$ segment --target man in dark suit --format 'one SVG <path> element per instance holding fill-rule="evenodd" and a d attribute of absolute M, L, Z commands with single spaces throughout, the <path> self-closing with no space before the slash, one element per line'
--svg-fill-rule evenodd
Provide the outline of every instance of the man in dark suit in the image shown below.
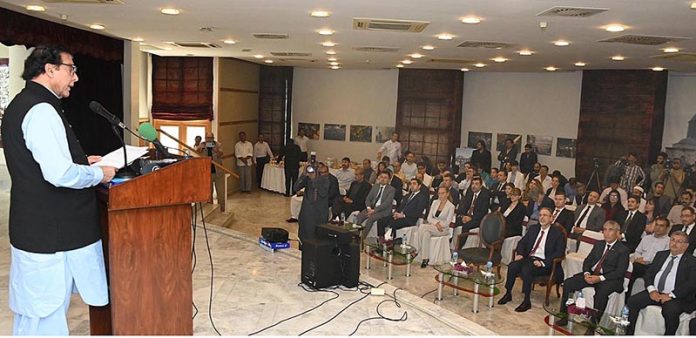
<path fill-rule="evenodd" d="M 322 162 L 318 163 L 319 174 L 323 176 L 327 176 L 329 180 L 329 186 L 328 197 L 329 207 L 332 208 L 335 201 L 340 195 L 339 183 L 337 177 L 330 173 L 328 166 Z"/>
<path fill-rule="evenodd" d="M 361 211 L 357 216 L 357 223 L 360 224 L 367 220 L 367 224 L 363 233 L 368 234 L 374 223 L 383 218 L 392 216 L 392 205 L 394 200 L 395 190 L 389 183 L 390 177 L 390 172 L 387 170 L 379 173 L 377 180 L 368 194 L 365 201 L 366 209 Z"/>
<path fill-rule="evenodd" d="M 605 222 L 603 229 L 604 240 L 597 242 L 583 263 L 583 271 L 569 278 L 564 281 L 563 294 L 561 302 L 561 312 L 566 312 L 567 308 L 566 302 L 570 294 L 587 287 L 595 288 L 594 307 L 598 312 L 597 316 L 591 319 L 597 321 L 606 308 L 609 295 L 615 292 L 623 292 L 624 279 L 629 263 L 629 251 L 619 240 L 620 236 L 620 226 L 617 222 L 610 220 Z M 563 326 L 567 324 L 567 320 L 561 320 L 558 325 Z"/>
<path fill-rule="evenodd" d="M 575 186 L 576 194 L 573 198 L 568 204 L 577 207 L 584 205 L 588 203 L 588 200 L 589 194 L 587 190 L 587 186 L 582 182 L 578 181 L 577 182 Z"/>
<path fill-rule="evenodd" d="M 280 150 L 279 159 L 284 161 L 284 167 L 286 187 L 285 196 L 288 197 L 294 194 L 293 188 L 299 176 L 299 166 L 300 158 L 302 154 L 299 146 L 294 141 L 292 138 L 288 138 L 285 146 Z"/>
<path fill-rule="evenodd" d="M 553 176 L 551 180 L 551 186 L 550 188 L 546 190 L 546 196 L 550 198 L 553 198 L 557 192 L 564 192 L 564 190 L 560 183 L 560 177 L 556 176 Z"/>
<path fill-rule="evenodd" d="M 633 253 L 639 244 L 644 230 L 647 223 L 647 217 L 638 210 L 641 197 L 633 195 L 628 198 L 627 205 L 629 209 L 614 216 L 614 220 L 621 225 L 622 241 L 629 249 L 629 253 Z"/>
<path fill-rule="evenodd" d="M 688 255 L 692 255 L 696 246 L 696 232 L 694 228 L 696 227 L 695 220 L 696 222 L 696 211 L 691 207 L 684 207 L 681 212 L 681 216 L 682 224 L 674 225 L 670 231 L 670 235 L 677 231 L 681 231 L 687 234 L 689 241 L 689 245 L 687 251 Z"/>
<path fill-rule="evenodd" d="M 395 202 L 396 200 L 396 207 L 399 207 L 402 201 L 403 195 L 403 185 L 404 183 L 400 178 L 393 174 L 393 172 L 389 169 L 387 169 L 388 172 L 390 176 L 390 179 L 389 184 L 395 189 L 394 200 Z"/>
<path fill-rule="evenodd" d="M 355 181 L 352 182 L 345 196 L 338 196 L 335 200 L 332 209 L 332 216 L 335 217 L 340 216 L 343 212 L 346 216 L 355 211 L 360 211 L 365 209 L 365 200 L 372 186 L 366 181 L 364 168 L 357 168 L 355 172 Z"/>
<path fill-rule="evenodd" d="M 394 237 L 396 230 L 399 229 L 416 225 L 418 218 L 422 217 L 428 203 L 428 195 L 422 191 L 422 182 L 415 178 L 410 180 L 410 192 L 393 214 L 392 217 L 383 218 L 378 221 L 378 226 L 377 235 L 383 243 L 387 226 L 392 229 L 392 237 Z"/>
<path fill-rule="evenodd" d="M 523 286 L 522 290 L 525 295 L 523 302 L 514 310 L 517 312 L 525 312 L 531 308 L 530 294 L 534 277 L 549 274 L 552 268 L 554 259 L 565 255 L 566 244 L 562 230 L 558 227 L 553 225 L 552 220 L 552 212 L 547 208 L 542 208 L 539 214 L 539 224 L 534 224 L 529 227 L 528 231 L 518 244 L 514 260 L 508 267 L 508 271 L 506 279 L 506 293 L 497 303 L 502 305 L 512 301 L 512 290 L 517 277 L 520 276 L 523 281 Z"/>
<path fill-rule="evenodd" d="M 576 239 L 580 237 L 585 230 L 597 231 L 601 231 L 605 220 L 605 210 L 597 203 L 599 199 L 599 194 L 595 191 L 590 191 L 587 204 L 579 206 L 575 211 L 575 222 L 571 232 L 568 237 Z"/>
<path fill-rule="evenodd" d="M 553 201 L 555 207 L 553 210 L 552 219 L 552 223 L 556 223 L 562 226 L 566 231 L 566 233 L 569 233 L 574 223 L 574 215 L 573 211 L 566 209 L 566 196 L 564 192 L 560 191 L 555 194 Z"/>
<path fill-rule="evenodd" d="M 482 187 L 482 179 L 478 176 L 473 177 L 469 188 L 466 195 L 460 203 L 456 213 L 457 215 L 456 219 L 455 240 L 460 232 L 467 232 L 472 229 L 478 228 L 483 217 L 489 212 L 490 196 L 488 190 Z M 466 236 L 462 236 L 461 242 L 462 246 L 466 240 Z"/>
<path fill-rule="evenodd" d="M 443 175 L 443 180 L 441 185 L 442 185 L 448 189 L 449 193 L 449 197 L 451 201 L 455 207 L 459 204 L 460 200 L 460 194 L 456 183 L 454 177 L 451 173 L 448 172 Z M 434 194 L 430 200 L 430 204 L 437 199 L 437 194 Z M 438 188 L 440 185 L 437 185 Z"/>
<path fill-rule="evenodd" d="M 533 169 L 534 164 L 538 162 L 537 155 L 533 150 L 531 144 L 526 144 L 524 147 L 524 152 L 521 154 L 519 164 L 520 170 L 523 174 L 528 175 Z"/>
<path fill-rule="evenodd" d="M 648 200 L 652 200 L 655 207 L 654 211 L 654 215 L 659 216 L 667 216 L 672 206 L 673 202 L 672 198 L 668 196 L 664 195 L 665 185 L 663 182 L 659 181 L 654 184 L 654 187 L 651 193 L 647 198 Z"/>
<path fill-rule="evenodd" d="M 527 215 L 530 220 L 538 221 L 539 217 L 539 213 L 540 209 L 545 207 L 550 209 L 554 209 L 554 201 L 546 196 L 544 192 L 540 190 L 532 189 L 529 194 L 530 198 L 529 204 L 527 206 Z"/>
<path fill-rule="evenodd" d="M 497 173 L 495 178 L 496 182 L 489 190 L 491 197 L 491 204 L 497 204 L 503 207 L 503 205 L 508 205 L 507 201 L 508 202 L 504 186 L 507 182 L 507 173 L 504 169 L 500 169 Z"/>
<path fill-rule="evenodd" d="M 692 312 L 696 307 L 695 301 L 696 283 L 696 258 L 686 252 L 689 245 L 688 237 L 682 230 L 672 233 L 668 250 L 658 252 L 644 276 L 645 283 L 647 286 L 645 290 L 628 298 L 626 304 L 629 309 L 629 327 L 627 332 L 630 336 L 634 333 L 635 325 L 640 310 L 650 305 L 662 306 L 662 313 L 665 323 L 665 330 L 664 335 L 674 335 L 679 325 L 679 318 L 682 312 Z"/>

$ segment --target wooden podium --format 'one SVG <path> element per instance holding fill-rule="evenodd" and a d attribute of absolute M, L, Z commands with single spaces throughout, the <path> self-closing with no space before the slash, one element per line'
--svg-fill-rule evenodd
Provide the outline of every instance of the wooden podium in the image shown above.
<path fill-rule="evenodd" d="M 210 158 L 186 159 L 153 172 L 114 186 L 109 189 L 103 188 L 98 190 L 100 218 L 109 286 L 110 305 L 102 307 L 90 307 L 90 327 L 92 335 L 193 335 L 192 308 L 192 216 L 191 203 L 208 201 L 210 196 Z"/>

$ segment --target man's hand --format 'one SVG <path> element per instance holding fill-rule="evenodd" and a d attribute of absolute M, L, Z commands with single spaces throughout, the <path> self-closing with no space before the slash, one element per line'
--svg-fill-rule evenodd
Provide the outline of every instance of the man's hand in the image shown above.
<path fill-rule="evenodd" d="M 585 230 L 584 228 L 578 227 L 573 227 L 573 232 L 577 234 L 582 234 Z"/>
<path fill-rule="evenodd" d="M 443 232 L 444 228 L 443 227 L 440 223 L 441 222 L 437 222 L 435 225 L 435 227 L 436 227 L 438 231 Z"/>
<path fill-rule="evenodd" d="M 542 262 L 538 260 L 534 260 L 533 262 L 534 266 L 539 268 L 543 267 L 543 266 Z"/>
<path fill-rule="evenodd" d="M 471 217 L 467 215 L 468 216 L 463 216 L 462 218 L 462 222 L 465 223 L 467 223 L 471 221 L 472 219 L 472 217 Z"/>
<path fill-rule="evenodd" d="M 101 156 L 93 155 L 87 157 L 88 161 L 88 164 L 91 165 L 98 162 L 102 160 L 102 158 Z"/>
<path fill-rule="evenodd" d="M 650 299 L 656 302 L 660 302 L 661 298 L 661 296 L 659 292 L 657 291 L 653 291 L 649 293 L 649 295 Z"/>
<path fill-rule="evenodd" d="M 662 294 L 659 295 L 660 299 L 660 302 L 663 303 L 663 304 L 672 300 L 672 298 L 667 294 L 662 293 Z"/>
<path fill-rule="evenodd" d="M 591 275 L 586 275 L 585 277 L 585 281 L 589 284 L 596 284 L 600 282 L 601 280 L 599 276 Z"/>
<path fill-rule="evenodd" d="M 519 261 L 523 259 L 523 256 L 519 255 L 518 253 L 516 256 L 515 254 L 515 261 Z"/>
<path fill-rule="evenodd" d="M 647 264 L 644 259 L 645 258 L 638 256 L 640 257 L 638 257 L 634 260 L 634 264 L 640 264 L 647 265 Z"/>
<path fill-rule="evenodd" d="M 344 196 L 343 199 L 344 203 L 348 204 L 352 204 L 353 202 L 354 201 L 346 196 Z"/>
<path fill-rule="evenodd" d="M 101 183 L 107 183 L 111 181 L 115 175 L 116 171 L 116 167 L 107 166 L 103 166 L 105 167 L 99 167 L 101 168 L 103 173 L 103 177 L 101 181 Z"/>

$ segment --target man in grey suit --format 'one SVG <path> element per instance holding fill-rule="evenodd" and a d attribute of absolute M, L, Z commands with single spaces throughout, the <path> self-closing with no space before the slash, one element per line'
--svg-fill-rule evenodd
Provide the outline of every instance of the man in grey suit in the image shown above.
<path fill-rule="evenodd" d="M 586 230 L 596 231 L 601 232 L 605 221 L 605 211 L 598 202 L 600 194 L 595 191 L 590 191 L 588 198 L 588 203 L 577 208 L 575 212 L 575 221 L 570 234 L 569 233 L 569 238 L 577 239 L 582 236 L 582 233 Z"/>
<path fill-rule="evenodd" d="M 366 209 L 361 211 L 357 216 L 357 223 L 360 224 L 367 220 L 366 228 L 363 233 L 367 234 L 376 221 L 383 218 L 392 216 L 392 204 L 394 199 L 395 189 L 389 183 L 391 174 L 387 171 L 381 171 L 378 176 L 377 181 L 372 187 L 365 200 Z"/>

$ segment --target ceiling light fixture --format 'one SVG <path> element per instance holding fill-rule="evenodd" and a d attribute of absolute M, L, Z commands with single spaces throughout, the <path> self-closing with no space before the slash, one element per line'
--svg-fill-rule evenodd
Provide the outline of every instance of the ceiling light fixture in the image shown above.
<path fill-rule="evenodd" d="M 619 24 L 611 24 L 604 27 L 604 29 L 608 32 L 621 32 L 625 30 L 626 28 L 626 26 Z"/>
<path fill-rule="evenodd" d="M 340 69 L 340 67 L 338 66 L 331 66 L 330 68 L 334 70 Z"/>
<path fill-rule="evenodd" d="M 329 64 L 332 66 L 337 66 L 340 64 L 337 62 L 330 62 Z"/>
<path fill-rule="evenodd" d="M 229 44 L 236 44 L 236 41 L 235 40 L 227 39 L 222 41 L 224 42 L 222 43 Z"/>
<path fill-rule="evenodd" d="M 422 58 L 424 55 L 418 53 L 415 53 L 408 55 L 412 58 Z"/>
<path fill-rule="evenodd" d="M 135 37 L 131 40 L 134 42 L 143 42 L 144 40 L 143 38 L 139 37 Z"/>
<path fill-rule="evenodd" d="M 662 67 L 653 67 L 652 70 L 658 72 L 662 71 L 665 69 Z"/>
<path fill-rule="evenodd" d="M 690 6 L 691 9 L 696 10 L 696 1 L 695 1 L 691 3 Z"/>
<path fill-rule="evenodd" d="M 554 45 L 562 47 L 563 46 L 567 46 L 571 43 L 569 41 L 563 40 L 558 40 L 553 42 Z"/>
<path fill-rule="evenodd" d="M 97 30 L 101 30 L 105 29 L 105 26 L 100 24 L 93 24 L 89 26 L 92 29 Z"/>
<path fill-rule="evenodd" d="M 668 47 L 663 49 L 663 51 L 666 53 L 676 53 L 680 51 L 678 48 L 674 47 Z"/>
<path fill-rule="evenodd" d="M 334 31 L 330 29 L 320 29 L 318 32 L 318 34 L 326 36 L 329 36 L 334 34 Z"/>
<path fill-rule="evenodd" d="M 38 5 L 28 5 L 24 8 L 26 8 L 26 10 L 31 11 L 41 12 L 45 11 L 45 7 Z"/>
<path fill-rule="evenodd" d="M 323 45 L 321 46 L 328 47 L 333 47 L 337 44 L 331 41 L 326 41 L 321 43 Z"/>
<path fill-rule="evenodd" d="M 504 57 L 500 56 L 496 57 L 491 59 L 491 60 L 497 63 L 502 63 L 508 61 L 508 59 Z"/>
<path fill-rule="evenodd" d="M 328 55 L 336 55 L 337 53 L 336 51 L 331 50 L 324 52 Z"/>
<path fill-rule="evenodd" d="M 534 51 L 532 51 L 528 49 L 524 49 L 519 51 L 518 50 L 518 54 L 524 56 L 529 56 L 534 54 Z"/>
<path fill-rule="evenodd" d="M 270 64 L 274 63 L 274 61 L 272 60 L 264 60 L 265 63 Z"/>
<path fill-rule="evenodd" d="M 552 72 L 557 70 L 559 69 L 553 66 L 549 66 L 544 68 L 546 71 Z"/>
<path fill-rule="evenodd" d="M 611 59 L 615 61 L 621 61 L 625 60 L 625 57 L 621 55 L 614 55 L 616 56 L 612 56 Z"/>
<path fill-rule="evenodd" d="M 402 64 L 397 64 L 396 67 L 398 68 L 402 68 L 405 66 Z"/>
<path fill-rule="evenodd" d="M 427 45 L 420 47 L 424 50 L 426 50 L 430 51 L 435 49 L 435 47 L 431 45 Z"/>
<path fill-rule="evenodd" d="M 329 57 L 331 58 L 328 58 L 328 61 L 332 62 L 337 61 L 337 58 L 333 57 Z"/>
<path fill-rule="evenodd" d="M 402 60 L 401 63 L 408 65 L 413 63 L 413 61 L 411 60 L 405 59 L 407 60 Z"/>
<path fill-rule="evenodd" d="M 309 14 L 313 17 L 320 18 L 325 18 L 330 16 L 331 14 L 330 12 L 322 10 L 316 10 L 314 11 L 313 11 Z"/>
<path fill-rule="evenodd" d="M 482 68 L 486 66 L 486 64 L 482 63 L 478 62 L 480 63 L 475 63 L 474 66 L 478 68 Z"/>
<path fill-rule="evenodd" d="M 477 24 L 481 22 L 483 20 L 479 17 L 473 16 L 468 16 L 461 19 L 461 22 L 465 24 Z"/>
<path fill-rule="evenodd" d="M 172 16 L 181 14 L 180 13 L 180 10 L 175 8 L 162 8 L 160 12 L 165 15 L 172 15 Z"/>
<path fill-rule="evenodd" d="M 453 35 L 446 33 L 441 33 L 443 34 L 440 34 L 436 37 L 440 40 L 451 40 L 455 37 Z"/>
<path fill-rule="evenodd" d="M 259 54 L 252 56 L 257 59 L 261 59 L 265 57 L 264 56 Z"/>
<path fill-rule="evenodd" d="M 584 62 L 576 62 L 574 65 L 578 67 L 582 67 L 586 66 L 586 63 Z"/>
<path fill-rule="evenodd" d="M 468 72 L 469 70 L 469 68 L 461 68 L 460 70 L 463 72 Z"/>

